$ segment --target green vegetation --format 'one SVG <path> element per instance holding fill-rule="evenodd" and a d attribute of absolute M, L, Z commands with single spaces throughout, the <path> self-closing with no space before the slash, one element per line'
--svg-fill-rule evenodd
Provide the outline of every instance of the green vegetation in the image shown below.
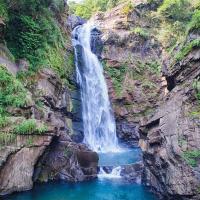
<path fill-rule="evenodd" d="M 7 7 L 5 1 L 6 0 L 0 0 L 0 18 L 2 18 L 4 20 L 8 20 L 8 16 Z"/>
<path fill-rule="evenodd" d="M 164 0 L 163 2 L 155 14 L 156 16 L 160 21 L 161 27 L 158 36 L 159 41 L 167 48 L 169 52 L 172 52 L 174 48 L 185 40 L 185 37 L 187 29 L 187 25 L 189 22 L 191 18 L 192 14 L 192 6 L 189 0 Z"/>
<path fill-rule="evenodd" d="M 154 73 L 159 74 L 161 70 L 161 65 L 159 60 L 151 60 L 144 62 L 143 62 L 140 60 L 138 60 L 135 67 L 136 67 L 136 71 L 137 71 L 139 75 L 143 75 L 146 71 L 147 70 L 152 73 Z"/>
<path fill-rule="evenodd" d="M 7 117 L 0 115 L 0 128 L 3 128 L 7 125 L 8 121 Z"/>
<path fill-rule="evenodd" d="M 127 15 L 132 11 L 134 7 L 131 1 L 129 1 L 123 6 L 122 10 L 122 14 Z"/>
<path fill-rule="evenodd" d="M 49 14 L 45 16 L 42 15 L 35 19 L 31 16 L 21 14 L 19 15 L 11 13 L 6 36 L 6 40 L 9 48 L 15 57 L 17 59 L 21 59 L 25 58 L 30 62 L 31 66 L 31 70 L 36 71 L 40 67 L 45 66 L 45 65 L 56 69 L 58 65 L 63 65 L 63 60 L 59 60 L 58 57 L 63 58 L 61 50 L 63 47 L 62 35 L 58 26 Z M 45 12 L 48 13 L 48 11 Z"/>
<path fill-rule="evenodd" d="M 9 49 L 14 56 L 16 60 L 22 59 L 26 59 L 30 63 L 30 67 L 29 72 L 26 72 L 25 76 L 29 75 L 41 68 L 46 67 L 52 68 L 60 77 L 62 80 L 68 78 L 69 74 L 69 70 L 71 73 L 73 65 L 72 66 L 73 59 L 70 52 L 66 55 L 65 43 L 69 40 L 66 35 L 63 31 L 63 27 L 58 22 L 64 12 L 64 4 L 63 0 L 47 0 L 49 1 L 41 0 L 29 0 L 9 1 L 1 0 L 0 6 L 0 10 L 5 10 L 1 13 L 7 13 L 8 19 L 6 28 L 5 38 L 7 45 Z"/>
<path fill-rule="evenodd" d="M 193 85 L 193 89 L 194 87 L 196 97 L 199 102 L 200 105 L 200 78 L 198 78 L 194 80 Z"/>
<path fill-rule="evenodd" d="M 196 47 L 200 47 L 200 40 L 198 39 L 194 40 L 193 39 L 190 43 L 186 43 L 186 45 L 181 48 L 181 49 L 175 57 L 177 61 L 181 61 L 184 57 L 188 55 L 189 52 Z"/>
<path fill-rule="evenodd" d="M 120 95 L 122 91 L 123 83 L 125 76 L 126 73 L 128 68 L 126 63 L 125 63 L 122 65 L 117 67 L 113 67 L 109 66 L 106 64 L 105 65 L 105 70 L 108 74 L 111 77 L 114 89 L 115 89 L 116 95 L 120 96 Z"/>
<path fill-rule="evenodd" d="M 157 35 L 159 40 L 167 49 L 171 54 L 175 61 L 179 61 L 183 59 L 193 48 L 200 46 L 200 43 L 199 39 L 194 39 L 188 42 L 187 37 L 190 33 L 192 31 L 198 30 L 200 27 L 200 12 L 199 1 L 179 0 L 164 0 L 162 4 L 159 6 L 158 10 L 154 14 L 160 22 L 161 26 Z M 180 49 L 177 54 L 174 54 L 174 50 L 178 50 L 176 49 Z"/>
<path fill-rule="evenodd" d="M 190 166 L 195 167 L 197 166 L 198 159 L 200 159 L 200 150 L 194 150 L 190 151 L 186 151 L 183 153 L 183 157 Z"/>
<path fill-rule="evenodd" d="M 88 19 L 92 16 L 91 15 L 99 11 L 106 11 L 107 7 L 108 0 L 95 0 L 97 1 L 91 0 L 84 0 L 80 3 L 76 3 L 72 1 L 70 3 L 69 1 L 70 12 L 75 14 L 76 15 L 86 19 Z"/>
<path fill-rule="evenodd" d="M 196 9 L 198 10 L 195 10 L 191 20 L 188 26 L 189 31 L 196 30 L 200 28 L 200 10 Z"/>
<path fill-rule="evenodd" d="M 1 133 L 0 131 L 0 149 L 4 146 L 8 145 L 14 142 L 15 141 L 17 136 L 11 133 L 12 134 L 8 133 Z"/>
<path fill-rule="evenodd" d="M 130 1 L 122 0 L 84 0 L 82 2 L 78 3 L 71 1 L 69 3 L 70 12 L 85 19 L 89 19 L 91 16 L 97 12 L 104 12 L 109 9 L 111 9 L 116 6 L 120 3 L 126 2 L 122 11 L 123 14 L 128 14 L 129 12 L 133 7 Z"/>
<path fill-rule="evenodd" d="M 133 29 L 132 28 L 131 32 L 135 33 L 135 34 L 140 36 L 144 38 L 145 39 L 147 39 L 149 36 L 149 34 L 147 30 L 143 28 L 139 27 L 137 27 Z"/>
<path fill-rule="evenodd" d="M 26 94 L 27 94 L 26 90 L 23 86 L 20 81 L 19 81 L 11 74 L 10 74 L 4 66 L 0 66 L 0 115 L 5 115 L 6 111 L 9 106 L 14 107 L 20 107 L 25 105 L 26 103 Z"/>
<path fill-rule="evenodd" d="M 158 14 L 166 20 L 170 21 L 182 21 L 184 22 L 190 19 L 191 11 L 190 13 L 190 8 L 191 6 L 188 0 L 164 0 L 162 5 L 158 8 Z"/>
<path fill-rule="evenodd" d="M 14 127 L 13 132 L 15 134 L 22 135 L 26 134 L 24 135 L 37 134 L 41 134 L 47 131 L 48 130 L 47 126 L 43 125 L 45 124 L 40 124 L 38 125 L 35 119 L 27 119 L 29 120 L 25 120 L 19 124 Z"/>
<path fill-rule="evenodd" d="M 28 136 L 30 137 L 28 138 L 26 144 L 27 142 L 27 146 L 32 146 L 33 144 L 33 137 L 32 136 Z"/>

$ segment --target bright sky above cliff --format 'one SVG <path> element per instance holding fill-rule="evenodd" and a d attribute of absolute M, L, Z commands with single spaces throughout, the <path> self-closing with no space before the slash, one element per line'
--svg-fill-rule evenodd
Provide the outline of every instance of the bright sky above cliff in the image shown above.
<path fill-rule="evenodd" d="M 73 1 L 77 3 L 81 2 L 83 0 L 70 0 L 68 1 Z"/>

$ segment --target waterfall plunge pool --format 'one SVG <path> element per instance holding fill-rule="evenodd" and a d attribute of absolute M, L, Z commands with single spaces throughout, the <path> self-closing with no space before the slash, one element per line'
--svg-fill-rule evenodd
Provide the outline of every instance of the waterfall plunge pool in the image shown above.
<path fill-rule="evenodd" d="M 115 153 L 99 153 L 99 166 L 111 166 L 115 167 L 135 163 L 142 160 L 142 153 L 140 149 L 141 148 L 135 148 L 133 149 L 123 149 L 123 151 Z"/>
<path fill-rule="evenodd" d="M 56 182 L 41 184 L 36 184 L 32 190 L 26 192 L 18 193 L 5 197 L 4 200 L 156 200 L 155 196 L 149 192 L 147 189 L 140 185 L 132 184 L 123 181 L 119 179 L 97 179 L 92 181 L 74 184 L 70 183 L 62 182 Z"/>

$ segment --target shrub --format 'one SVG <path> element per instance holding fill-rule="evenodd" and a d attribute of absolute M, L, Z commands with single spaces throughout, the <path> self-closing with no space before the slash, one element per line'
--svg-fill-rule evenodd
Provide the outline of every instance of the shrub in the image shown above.
<path fill-rule="evenodd" d="M 132 11 L 134 7 L 131 1 L 130 1 L 124 5 L 122 9 L 122 14 L 127 15 Z"/>
<path fill-rule="evenodd" d="M 0 114 L 1 114 L 5 113 L 8 106 L 16 107 L 20 107 L 25 105 L 26 103 L 26 94 L 27 94 L 26 90 L 23 86 L 13 75 L 9 73 L 5 67 L 1 66 L 0 67 Z"/>
<path fill-rule="evenodd" d="M 164 0 L 162 5 L 158 8 L 158 13 L 159 15 L 167 20 L 172 21 L 182 21 L 184 22 L 189 19 L 191 14 L 190 9 L 191 6 L 188 0 Z"/>
<path fill-rule="evenodd" d="M 32 70 L 36 71 L 39 67 L 50 64 L 50 65 L 54 65 L 57 58 L 55 54 L 55 48 L 60 49 L 64 48 L 63 44 L 63 40 L 61 31 L 56 23 L 49 14 L 47 15 L 41 16 L 37 18 L 33 18 L 32 16 L 26 15 L 22 15 L 12 14 L 9 21 L 8 26 L 6 37 L 7 42 L 9 47 L 11 51 L 17 59 L 25 58 L 31 63 Z M 51 53 L 54 52 L 53 57 L 50 61 L 48 53 Z"/>
<path fill-rule="evenodd" d="M 190 151 L 186 151 L 183 153 L 183 157 L 190 166 L 195 167 L 197 166 L 197 161 L 200 157 L 200 150 L 194 150 Z"/>
<path fill-rule="evenodd" d="M 119 96 L 121 94 L 122 90 L 123 83 L 124 77 L 127 71 L 127 67 L 128 68 L 126 64 L 124 64 L 116 68 L 115 67 L 111 67 L 107 65 L 105 65 L 105 69 L 108 74 L 111 78 L 112 80 L 113 86 L 117 95 Z"/>
<path fill-rule="evenodd" d="M 29 120 L 25 120 L 21 123 L 20 124 L 15 126 L 13 130 L 13 133 L 16 134 L 22 135 L 26 134 L 24 135 L 37 134 L 41 134 L 47 131 L 49 129 L 43 124 L 38 125 L 35 119 L 27 119 Z"/>
<path fill-rule="evenodd" d="M 196 30 L 200 28 L 200 10 L 195 10 L 194 15 L 193 13 L 192 20 L 190 22 L 188 27 L 189 31 Z"/>
<path fill-rule="evenodd" d="M 8 20 L 8 13 L 6 4 L 5 0 L 0 0 L 0 18 L 3 18 L 4 20 Z"/>
<path fill-rule="evenodd" d="M 186 44 L 186 45 L 182 47 L 178 54 L 175 56 L 176 60 L 176 61 L 180 61 L 191 52 L 192 49 L 196 47 L 200 47 L 200 40 L 198 39 L 192 41 L 191 42 Z"/>
<path fill-rule="evenodd" d="M 138 35 L 146 39 L 147 37 L 148 39 L 149 35 L 148 31 L 140 27 L 137 27 L 132 30 L 131 31 L 137 35 Z"/>

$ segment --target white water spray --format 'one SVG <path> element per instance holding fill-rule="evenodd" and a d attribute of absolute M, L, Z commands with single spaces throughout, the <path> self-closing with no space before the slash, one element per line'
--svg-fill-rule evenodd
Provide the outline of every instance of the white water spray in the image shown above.
<path fill-rule="evenodd" d="M 120 151 L 116 134 L 116 126 L 108 95 L 107 85 L 103 74 L 103 68 L 98 59 L 96 55 L 92 52 L 91 47 L 91 30 L 95 27 L 89 22 L 81 26 L 76 27 L 73 33 L 73 45 L 75 49 L 77 78 L 81 89 L 82 109 L 84 132 L 84 141 L 93 151 L 100 152 L 116 152 Z"/>
<path fill-rule="evenodd" d="M 121 178 L 121 167 L 119 166 L 114 168 L 113 168 L 111 172 L 112 173 L 106 173 L 102 167 L 101 166 L 100 171 L 98 175 L 98 178 L 105 179 L 103 178 L 112 179 Z"/>

